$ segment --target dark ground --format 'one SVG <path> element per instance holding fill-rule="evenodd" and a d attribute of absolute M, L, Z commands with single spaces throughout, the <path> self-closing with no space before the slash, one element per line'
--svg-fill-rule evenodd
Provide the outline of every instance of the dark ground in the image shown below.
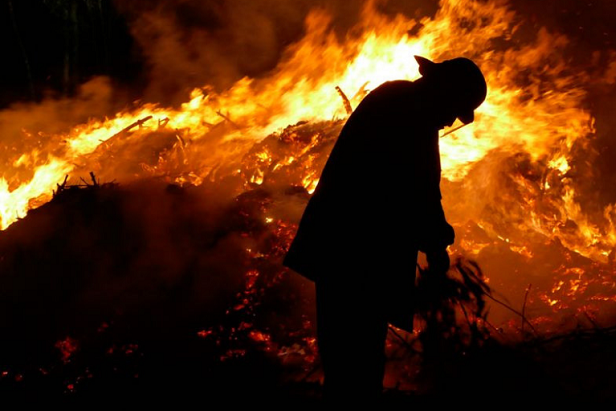
<path fill-rule="evenodd" d="M 207 203 L 207 187 L 184 188 L 144 182 L 131 186 L 106 185 L 64 189 L 52 200 L 0 234 L 0 332 L 0 391 L 5 398 L 66 400 L 90 402 L 95 399 L 141 401 L 179 398 L 206 401 L 217 399 L 233 402 L 319 402 L 320 394 L 318 360 L 315 356 L 311 285 L 278 266 L 286 237 L 260 222 L 269 193 L 262 191 L 248 192 L 228 203 Z M 393 334 L 390 355 L 394 369 L 410 368 L 398 376 L 404 389 L 388 389 L 385 398 L 392 402 L 413 402 L 436 398 L 515 399 L 524 401 L 533 398 L 613 399 L 615 395 L 616 328 L 573 331 L 557 336 L 524 337 L 493 332 L 472 345 L 454 337 L 429 350 L 429 356 L 399 347 Z"/>

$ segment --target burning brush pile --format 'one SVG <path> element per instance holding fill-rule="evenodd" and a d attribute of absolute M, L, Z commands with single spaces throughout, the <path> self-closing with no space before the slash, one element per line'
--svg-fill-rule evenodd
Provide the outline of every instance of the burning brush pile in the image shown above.
<path fill-rule="evenodd" d="M 242 79 L 222 93 L 208 86 L 194 90 L 189 101 L 175 108 L 143 103 L 104 119 L 46 128 L 35 114 L 65 115 L 73 103 L 62 101 L 12 108 L 0 113 L 0 123 L 7 138 L 1 148 L 0 227 L 0 391 L 4 393 L 43 393 L 53 396 L 165 392 L 214 395 L 231 392 L 275 398 L 317 398 L 320 374 L 316 351 L 312 284 L 280 265 L 335 140 L 349 113 L 371 89 L 390 79 L 419 77 L 413 54 L 424 55 L 437 61 L 461 55 L 474 59 L 486 75 L 490 92 L 472 124 L 441 139 L 443 207 L 458 236 L 451 250 L 456 265 L 437 286 L 420 273 L 420 284 L 426 295 L 415 335 L 391 328 L 386 383 L 392 397 L 406 393 L 460 393 L 480 387 L 492 394 L 530 392 L 548 395 L 566 388 L 569 393 L 612 397 L 613 376 L 616 302 L 614 198 L 602 195 L 594 159 L 599 159 L 600 125 L 609 121 L 590 101 L 597 89 L 614 87 L 616 52 L 595 51 L 593 67 L 573 71 L 567 36 L 544 29 L 531 31 L 505 1 L 442 0 L 435 15 L 419 19 L 381 14 L 376 4 L 368 1 L 352 34 L 342 43 L 333 32 L 330 17 L 323 11 L 312 11 L 305 20 L 306 37 L 289 47 L 279 65 L 266 76 Z M 107 82 L 97 78 L 84 85 L 77 99 L 81 118 L 91 102 L 109 95 Z M 581 358 L 580 352 L 592 352 L 593 359 Z"/>

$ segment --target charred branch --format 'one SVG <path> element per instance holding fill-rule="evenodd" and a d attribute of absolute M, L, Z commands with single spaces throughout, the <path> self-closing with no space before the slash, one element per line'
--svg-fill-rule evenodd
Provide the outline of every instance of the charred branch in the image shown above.
<path fill-rule="evenodd" d="M 92 180 L 94 186 L 98 186 L 99 184 L 99 183 L 96 179 L 94 172 L 91 171 L 89 174 Z"/>
<path fill-rule="evenodd" d="M 54 189 L 52 195 L 54 198 L 57 194 L 66 189 L 66 185 L 68 180 L 69 175 L 66 175 L 62 183 L 61 184 L 57 184 L 57 188 L 55 191 Z"/>
<path fill-rule="evenodd" d="M 521 317 L 521 320 L 529 326 L 535 334 L 537 334 L 536 330 L 532 324 L 525 316 L 523 313 L 515 309 L 509 305 L 498 299 L 494 297 L 490 294 L 486 294 L 486 296 L 496 303 L 504 307 L 510 311 Z"/>
<path fill-rule="evenodd" d="M 152 119 L 153 115 L 152 117 L 151 115 L 138 120 L 127 127 L 120 132 L 121 133 L 127 132 L 131 130 L 136 127 L 137 127 L 141 128 L 145 122 L 146 122 L 151 119 Z"/>
<path fill-rule="evenodd" d="M 166 117 L 166 118 L 158 120 L 158 129 L 165 128 L 168 123 L 170 120 L 170 119 Z"/>
<path fill-rule="evenodd" d="M 94 172 L 90 172 L 89 174 L 92 182 L 91 183 L 84 179 L 80 177 L 80 179 L 84 184 L 78 186 L 85 187 L 97 187 L 100 185 L 95 176 Z"/>
<path fill-rule="evenodd" d="M 106 140 L 100 140 L 101 144 L 99 146 L 98 150 L 104 149 L 105 150 L 110 147 L 111 144 L 114 139 L 124 135 L 136 127 L 142 128 L 143 124 L 154 117 L 150 115 L 143 118 L 134 122 L 117 133 L 108 139 Z M 159 119 L 159 129 L 161 126 L 161 122 Z M 169 119 L 164 119 L 167 120 Z"/>
<path fill-rule="evenodd" d="M 216 110 L 216 114 L 223 118 L 224 120 L 234 127 L 239 130 L 241 130 L 241 128 L 238 124 L 231 120 L 228 113 L 226 114 L 228 115 L 223 114 L 219 109 L 217 112 Z"/>

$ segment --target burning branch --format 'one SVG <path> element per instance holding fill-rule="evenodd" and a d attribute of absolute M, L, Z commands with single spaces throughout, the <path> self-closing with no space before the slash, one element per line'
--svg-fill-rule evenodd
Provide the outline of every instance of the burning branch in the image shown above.
<path fill-rule="evenodd" d="M 98 186 L 99 184 L 99 183 L 96 179 L 95 175 L 93 174 L 95 173 L 91 171 L 89 174 L 92 180 L 94 186 Z"/>
<path fill-rule="evenodd" d="M 153 116 L 151 115 L 146 117 L 145 117 L 142 119 L 138 120 L 125 128 L 119 133 L 117 134 L 119 134 L 130 131 L 132 129 L 136 127 L 137 127 L 141 128 L 144 123 L 151 119 L 152 119 Z"/>
<path fill-rule="evenodd" d="M 52 195 L 52 197 L 55 197 L 56 195 L 57 194 L 64 190 L 65 190 L 67 182 L 69 176 L 67 174 L 61 184 L 57 184 L 57 190 L 53 190 Z"/>
<path fill-rule="evenodd" d="M 228 116 L 228 115 L 229 114 L 225 115 L 219 110 L 215 113 L 221 117 L 233 126 L 239 130 L 241 130 L 241 127 L 236 123 L 231 120 Z"/>
<path fill-rule="evenodd" d="M 179 133 L 176 133 L 175 136 L 178 141 L 180 144 L 183 150 L 186 145 L 186 144 L 185 140 L 181 137 Z"/>
<path fill-rule="evenodd" d="M 347 96 L 346 95 L 339 86 L 334 87 L 339 94 L 343 101 L 344 106 L 347 113 L 349 116 L 353 112 L 351 104 Z"/>
<path fill-rule="evenodd" d="M 158 129 L 165 128 L 168 123 L 170 120 L 167 116 L 166 118 L 158 120 Z"/>
<path fill-rule="evenodd" d="M 366 88 L 369 83 L 369 81 L 368 81 L 364 83 L 363 83 L 361 87 L 357 92 L 352 98 L 352 99 L 357 101 L 362 99 L 368 94 L 368 90 Z"/>
<path fill-rule="evenodd" d="M 78 186 L 82 186 L 88 187 L 92 186 L 96 187 L 99 185 L 98 182 L 97 182 L 93 172 L 90 172 L 90 176 L 93 182 L 93 184 L 88 183 L 86 180 L 80 177 L 80 179 L 84 184 Z"/>
<path fill-rule="evenodd" d="M 528 324 L 529 326 L 535 334 L 537 334 L 536 330 L 530 321 L 526 318 L 524 313 L 518 311 L 509 305 L 503 302 L 489 294 L 486 294 L 486 296 L 496 303 L 504 307 L 515 314 L 521 317 L 522 322 Z"/>

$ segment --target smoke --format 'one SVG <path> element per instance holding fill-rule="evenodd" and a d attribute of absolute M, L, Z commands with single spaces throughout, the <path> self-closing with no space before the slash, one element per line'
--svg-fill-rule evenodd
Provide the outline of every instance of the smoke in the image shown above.
<path fill-rule="evenodd" d="M 117 2 L 118 7 L 128 18 L 132 34 L 147 60 L 149 83 L 144 98 L 173 103 L 185 101 L 190 89 L 208 84 L 224 90 L 243 76 L 255 76 L 275 67 L 285 46 L 301 37 L 303 28 L 303 19 L 310 9 L 322 2 L 301 1 L 297 2 L 256 1 L 251 2 L 228 0 L 224 1 L 143 1 Z"/>
<path fill-rule="evenodd" d="M 329 1 L 325 0 L 284 2 L 269 0 L 249 2 L 238 0 L 212 1 L 159 0 L 155 1 L 115 1 L 115 7 L 125 17 L 137 47 L 134 54 L 144 59 L 147 80 L 138 82 L 147 84 L 140 99 L 166 106 L 187 102 L 190 91 L 197 87 L 210 86 L 223 92 L 243 77 L 255 78 L 266 76 L 284 59 L 285 52 L 291 44 L 302 39 L 305 34 L 305 19 L 312 10 L 321 9 L 331 16 L 331 27 L 341 40 L 352 37 L 354 27 L 366 2 Z M 70 129 L 91 119 L 101 119 L 112 116 L 129 105 L 132 91 L 118 87 L 112 78 L 99 76 L 83 83 L 72 97 L 61 97 L 50 93 L 39 103 L 18 103 L 0 112 L 0 132 L 2 136 L 2 148 L 0 158 L 9 187 L 30 179 L 35 168 L 49 161 L 49 156 L 59 154 L 64 148 L 63 139 Z M 437 2 L 430 0 L 410 3 L 400 0 L 374 2 L 377 9 L 384 14 L 424 15 L 435 11 Z M 27 158 L 21 158 L 23 153 L 29 153 Z M 96 170 L 99 175 L 106 170 Z"/>
<path fill-rule="evenodd" d="M 114 88 L 110 79 L 106 77 L 95 77 L 81 85 L 77 91 L 75 96 L 58 98 L 51 96 L 38 103 L 18 103 L 0 112 L 0 130 L 1 136 L 0 163 L 5 171 L 13 169 L 18 172 L 11 177 L 21 181 L 28 181 L 35 167 L 47 161 L 49 156 L 64 148 L 63 142 L 59 140 L 59 135 L 67 132 L 76 125 L 85 123 L 91 118 L 102 118 L 113 113 L 120 108 L 123 100 L 122 93 Z M 30 157 L 14 164 L 24 153 L 32 153 Z"/>
<path fill-rule="evenodd" d="M 305 33 L 304 22 L 309 12 L 318 9 L 325 10 L 332 19 L 332 26 L 341 40 L 352 35 L 351 29 L 358 20 L 366 1 L 350 2 L 342 0 L 303 0 L 290 2 L 271 0 L 244 1 L 240 0 L 212 1 L 161 0 L 157 1 L 144 1 L 116 2 L 118 9 L 127 16 L 132 34 L 147 60 L 149 83 L 144 97 L 149 100 L 174 104 L 184 102 L 191 88 L 211 85 L 222 91 L 243 77 L 259 77 L 276 67 L 288 46 L 302 38 Z M 411 16 L 434 12 L 436 2 L 423 0 L 418 2 L 391 1 L 376 2 L 379 10 L 387 14 L 407 13 Z"/>
<path fill-rule="evenodd" d="M 610 62 L 606 71 L 605 78 L 605 82 L 609 85 L 614 85 L 616 82 L 616 53 L 612 52 L 612 58 Z"/>

